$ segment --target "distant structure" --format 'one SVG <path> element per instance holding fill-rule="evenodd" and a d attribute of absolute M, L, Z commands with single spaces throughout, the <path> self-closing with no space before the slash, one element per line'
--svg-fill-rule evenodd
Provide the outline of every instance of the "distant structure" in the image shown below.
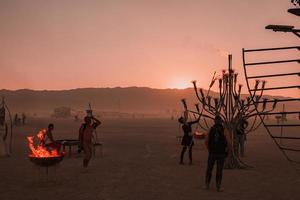
<path fill-rule="evenodd" d="M 54 109 L 52 117 L 57 118 L 67 118 L 71 117 L 71 109 L 70 107 L 66 107 L 62 106 L 64 107 L 59 107 Z"/>

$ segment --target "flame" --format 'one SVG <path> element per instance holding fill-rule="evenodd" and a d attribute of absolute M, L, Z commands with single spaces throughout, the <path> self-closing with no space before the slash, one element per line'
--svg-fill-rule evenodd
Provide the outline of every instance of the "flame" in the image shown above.
<path fill-rule="evenodd" d="M 57 149 L 48 150 L 48 149 L 44 147 L 45 142 L 46 130 L 44 129 L 40 131 L 39 132 L 37 135 L 38 141 L 39 139 L 39 143 L 36 148 L 34 145 L 34 136 L 28 136 L 27 138 L 30 151 L 31 149 L 31 154 L 28 156 L 37 157 L 55 157 L 60 156 L 60 155 L 57 150 Z"/>

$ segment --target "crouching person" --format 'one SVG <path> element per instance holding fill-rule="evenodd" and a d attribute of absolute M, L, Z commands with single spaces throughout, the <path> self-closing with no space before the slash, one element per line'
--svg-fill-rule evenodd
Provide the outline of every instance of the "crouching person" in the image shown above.
<path fill-rule="evenodd" d="M 80 145 L 84 152 L 83 167 L 86 168 L 87 168 L 90 160 L 92 156 L 92 142 L 94 138 L 93 133 L 95 130 L 101 123 L 100 121 L 92 116 L 92 117 L 87 116 L 84 118 L 84 122 L 86 122 L 82 124 L 79 131 L 79 135 Z"/>

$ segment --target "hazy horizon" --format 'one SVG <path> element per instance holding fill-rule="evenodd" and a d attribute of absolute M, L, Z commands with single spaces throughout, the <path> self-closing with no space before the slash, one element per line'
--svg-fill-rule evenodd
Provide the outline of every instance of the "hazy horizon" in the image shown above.
<path fill-rule="evenodd" d="M 214 71 L 221 73 L 222 69 L 227 68 L 227 53 L 233 53 L 233 66 L 240 75 L 239 82 L 245 85 L 241 54 L 242 48 L 259 48 L 285 46 L 293 46 L 298 43 L 298 38 L 292 34 L 276 33 L 263 28 L 269 24 L 286 24 L 299 25 L 298 18 L 288 13 L 286 9 L 294 7 L 289 0 L 281 1 L 265 0 L 243 1 L 233 0 L 214 2 L 208 0 L 198 1 L 148 1 L 144 0 L 86 1 L 69 0 L 61 1 L 13 0 L 9 1 L 0 1 L 0 24 L 2 28 L 0 40 L 0 74 L 1 84 L 0 88 L 12 90 L 24 88 L 36 90 L 65 90 L 79 88 L 147 87 L 160 89 L 192 87 L 191 80 L 197 80 L 199 87 L 207 89 Z M 275 53 L 271 55 L 255 56 L 249 60 L 261 61 L 269 58 L 296 59 L 299 52 L 290 52 L 280 57 Z M 269 94 L 299 97 L 299 90 L 289 90 Z M 298 77 L 292 77 L 283 81 L 288 85 L 298 81 Z M 281 85 L 282 79 L 274 81 L 269 87 Z M 288 65 L 293 71 L 299 71 L 298 65 Z M 268 73 L 269 70 L 264 70 L 259 73 Z M 242 93 L 248 93 L 245 86 Z M 285 70 L 278 67 L 280 72 Z"/>

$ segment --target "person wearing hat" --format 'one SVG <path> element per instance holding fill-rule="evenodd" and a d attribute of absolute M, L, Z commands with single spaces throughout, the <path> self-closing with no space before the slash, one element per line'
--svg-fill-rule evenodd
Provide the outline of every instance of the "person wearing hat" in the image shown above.
<path fill-rule="evenodd" d="M 183 159 L 184 161 L 184 155 L 188 147 L 189 151 L 189 163 L 191 166 L 192 162 L 192 148 L 194 144 L 192 133 L 192 125 L 198 123 L 199 123 L 200 117 L 197 120 L 188 122 L 187 118 L 187 113 L 185 113 L 184 117 L 180 117 L 178 120 L 179 123 L 182 124 L 182 129 L 184 133 L 183 138 L 182 136 L 181 146 L 182 144 L 182 149 L 180 157 L 180 164 L 184 164 Z"/>

